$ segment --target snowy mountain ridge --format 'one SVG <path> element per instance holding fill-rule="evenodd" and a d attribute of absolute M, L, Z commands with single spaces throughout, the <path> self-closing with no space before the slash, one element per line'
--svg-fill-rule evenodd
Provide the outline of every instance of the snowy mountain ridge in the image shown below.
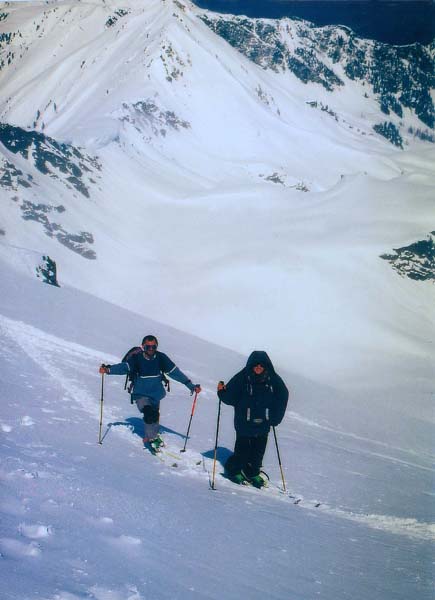
<path fill-rule="evenodd" d="M 207 25 L 262 68 L 282 72 L 289 70 L 304 83 L 312 82 L 320 84 L 328 91 L 336 90 L 345 85 L 345 80 L 360 81 L 368 88 L 363 92 L 365 97 L 373 93 L 385 115 L 396 114 L 395 124 L 403 126 L 397 118 L 403 118 L 405 110 L 415 113 L 423 124 L 433 130 L 435 111 L 431 90 L 434 86 L 434 45 L 425 47 L 419 44 L 404 46 L 391 46 L 377 42 L 358 39 L 350 29 L 338 26 L 316 27 L 305 21 L 282 19 L 278 21 L 228 16 L 212 16 L 205 14 L 202 18 Z"/>

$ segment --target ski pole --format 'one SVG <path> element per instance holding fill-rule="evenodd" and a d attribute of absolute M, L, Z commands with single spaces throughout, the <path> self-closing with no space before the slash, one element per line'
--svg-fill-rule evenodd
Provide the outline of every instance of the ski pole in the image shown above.
<path fill-rule="evenodd" d="M 216 432 L 216 436 L 214 452 L 214 456 L 213 469 L 211 487 L 212 490 L 215 490 L 215 475 L 216 469 L 217 453 L 218 441 L 219 429 L 220 421 L 221 403 L 221 399 L 219 399 L 218 410 L 217 423 Z"/>
<path fill-rule="evenodd" d="M 272 427 L 274 436 L 277 453 L 279 465 L 281 473 L 281 475 L 283 486 L 283 491 L 286 492 L 286 485 L 284 477 L 282 465 L 280 455 L 277 438 L 275 427 Z"/>
<path fill-rule="evenodd" d="M 194 398 L 189 422 L 184 445 L 183 449 L 180 450 L 180 452 L 185 452 L 191 424 L 193 416 L 195 411 L 196 403 L 198 395 L 198 392 L 196 392 Z"/>
<path fill-rule="evenodd" d="M 101 446 L 102 442 L 102 430 L 103 412 L 104 392 L 104 372 L 100 375 L 102 375 L 101 384 L 101 388 L 100 409 L 100 413 L 99 434 L 99 440 L 98 442 Z"/>

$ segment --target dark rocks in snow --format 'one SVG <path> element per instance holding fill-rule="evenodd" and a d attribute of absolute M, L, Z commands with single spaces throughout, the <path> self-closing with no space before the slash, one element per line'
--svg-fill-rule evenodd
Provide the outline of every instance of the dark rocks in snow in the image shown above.
<path fill-rule="evenodd" d="M 216 17 L 209 15 L 201 15 L 202 20 L 216 33 L 222 37 L 251 60 L 265 69 L 270 68 L 277 72 L 288 70 L 292 71 L 304 84 L 310 81 L 318 83 L 331 91 L 336 87 L 343 85 L 342 81 L 319 57 L 314 45 L 298 45 L 294 50 L 290 50 L 280 28 L 280 21 L 275 21 L 229 16 Z"/>
<path fill-rule="evenodd" d="M 131 11 L 123 9 L 119 9 L 114 11 L 116 12 L 108 18 L 105 24 L 106 28 L 108 28 L 114 26 L 120 18 L 127 16 L 130 12 Z"/>
<path fill-rule="evenodd" d="M 191 126 L 189 122 L 179 118 L 173 111 L 163 111 L 151 100 L 145 100 L 131 104 L 123 103 L 122 107 L 123 111 L 121 120 L 129 123 L 135 126 L 138 131 L 144 132 L 149 128 L 155 136 L 165 136 L 168 128 L 177 131 L 183 128 L 188 130 Z"/>
<path fill-rule="evenodd" d="M 26 130 L 6 124 L 0 124 L 0 150 L 2 144 L 9 152 L 7 157 L 0 158 L 0 186 L 7 190 L 16 192 L 20 190 L 24 193 L 24 188 L 38 187 L 38 197 L 42 196 L 41 191 L 33 176 L 29 173 L 25 174 L 23 165 L 29 169 L 37 169 L 41 175 L 56 179 L 68 188 L 76 190 L 89 199 L 89 186 L 94 184 L 101 167 L 97 160 L 83 153 L 77 148 L 71 145 L 61 143 L 39 132 Z M 22 218 L 27 221 L 34 221 L 42 225 L 45 234 L 87 259 L 96 259 L 96 252 L 88 246 L 94 243 L 92 234 L 86 231 L 70 232 L 60 223 L 53 219 L 53 215 L 60 215 L 66 211 L 65 206 L 32 201 L 31 199 L 20 199 L 18 195 L 11 198 L 18 203 Z M 11 155 L 20 156 L 20 168 L 12 162 Z"/>
<path fill-rule="evenodd" d="M 75 189 L 86 197 L 90 197 L 86 174 L 100 170 L 101 166 L 96 159 L 84 154 L 77 148 L 71 145 L 58 142 L 42 133 L 32 130 L 27 130 L 0 122 L 0 142 L 13 154 L 20 155 L 32 163 L 35 168 L 41 173 L 60 180 L 66 185 Z M 4 177 L 4 184 L 8 185 L 10 179 L 16 175 L 12 170 L 19 171 L 8 161 L 10 176 L 4 175 L 6 166 L 2 167 L 3 176 L 0 182 L 1 186 Z M 26 185 L 23 180 L 15 180 L 21 185 Z"/>
<path fill-rule="evenodd" d="M 0 32 L 0 72 L 6 65 L 10 65 L 15 57 L 15 53 L 11 50 L 7 49 L 18 33 L 14 32 Z M 0 21 L 2 20 L 6 20 L 7 16 L 7 13 L 0 13 Z M 2 14 L 4 18 L 1 18 Z"/>
<path fill-rule="evenodd" d="M 23 172 L 19 169 L 12 163 L 5 159 L 2 165 L 0 162 L 0 187 L 10 190 L 17 191 L 19 186 L 26 188 L 31 187 L 32 183 L 32 179 L 30 175 L 25 176 Z"/>
<path fill-rule="evenodd" d="M 400 134 L 399 129 L 391 122 L 385 122 L 381 124 L 375 124 L 373 127 L 374 131 L 381 135 L 390 141 L 394 145 L 398 147 L 403 149 L 403 139 Z"/>
<path fill-rule="evenodd" d="M 57 206 L 48 205 L 43 203 L 35 204 L 27 200 L 22 203 L 20 207 L 22 212 L 22 216 L 24 220 L 32 220 L 46 224 L 48 220 L 46 216 L 48 213 L 55 212 L 60 213 L 65 212 L 65 208 L 61 205 Z"/>
<path fill-rule="evenodd" d="M 323 112 L 325 112 L 331 116 L 338 122 L 339 118 L 336 112 L 329 108 L 329 106 L 317 101 L 308 101 L 305 103 L 313 108 L 317 108 L 321 110 Z"/>
<path fill-rule="evenodd" d="M 435 231 L 432 231 L 426 240 L 422 240 L 405 247 L 394 249 L 395 254 L 383 254 L 380 258 L 389 261 L 394 269 L 402 276 L 418 281 L 435 281 Z"/>
<path fill-rule="evenodd" d="M 283 179 L 278 173 L 275 172 L 270 175 L 266 176 L 265 175 L 265 180 L 274 183 L 278 184 L 285 185 L 285 183 Z"/>
<path fill-rule="evenodd" d="M 414 137 L 416 137 L 424 141 L 429 141 L 427 142 L 435 143 L 435 135 L 428 130 L 429 129 L 422 130 L 419 128 L 415 129 L 412 126 L 408 128 L 408 133 L 412 135 Z"/>
<path fill-rule="evenodd" d="M 48 216 L 53 213 L 61 214 L 66 211 L 62 205 L 56 206 L 41 203 L 37 204 L 30 202 L 32 201 L 24 200 L 20 207 L 23 219 L 29 221 L 34 221 L 40 223 L 44 229 L 44 233 L 48 236 L 56 239 L 62 244 L 87 259 L 96 259 L 96 252 L 89 247 L 89 245 L 95 243 L 92 234 L 88 232 L 80 232 L 76 234 L 66 231 L 63 226 L 58 223 L 51 221 Z"/>
<path fill-rule="evenodd" d="M 86 259 L 95 260 L 97 256 L 95 251 L 86 246 L 95 242 L 92 234 L 88 232 L 81 232 L 78 234 L 71 234 L 61 230 L 55 234 L 56 239 L 62 244 L 71 250 L 79 254 Z"/>
<path fill-rule="evenodd" d="M 36 276 L 42 279 L 43 282 L 56 287 L 60 287 L 57 280 L 57 269 L 56 262 L 52 260 L 49 256 L 42 256 L 42 263 L 36 267 Z"/>

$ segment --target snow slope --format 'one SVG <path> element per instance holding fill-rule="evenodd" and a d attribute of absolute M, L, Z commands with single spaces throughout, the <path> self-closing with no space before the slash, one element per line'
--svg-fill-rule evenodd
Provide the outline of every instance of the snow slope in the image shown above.
<path fill-rule="evenodd" d="M 332 419 L 312 421 L 306 399 L 315 389 L 317 402 L 332 401 L 328 390 L 283 373 L 293 392 L 289 414 L 277 430 L 287 486 L 293 499 L 279 492 L 281 481 L 272 438 L 263 465 L 271 475 L 271 487 L 262 491 L 236 487 L 221 477 L 222 465 L 233 445 L 232 414 L 227 406 L 222 411 L 215 492 L 210 489 L 217 408 L 214 382 L 241 367 L 245 358 L 66 287 L 59 289 L 22 278 L 3 265 L 2 276 L 7 292 L 1 299 L 1 390 L 2 482 L 0 543 L 3 598 L 10 600 L 74 600 L 79 598 L 133 600 L 153 598 L 292 598 L 429 599 L 432 593 L 433 571 L 430 554 L 435 535 L 431 519 L 433 472 L 428 450 L 394 446 L 368 429 L 364 438 L 350 429 L 338 430 Z M 158 331 L 163 347 L 189 375 L 203 384 L 185 456 L 181 454 L 192 398 L 177 383 L 162 404 L 162 428 L 170 453 L 162 461 L 141 449 L 142 421 L 124 393 L 121 378 L 106 378 L 104 392 L 103 445 L 98 444 L 100 381 L 96 368 L 102 360 L 114 361 L 140 332 Z M 424 441 L 428 424 L 421 420 L 414 430 L 417 438 Z"/>

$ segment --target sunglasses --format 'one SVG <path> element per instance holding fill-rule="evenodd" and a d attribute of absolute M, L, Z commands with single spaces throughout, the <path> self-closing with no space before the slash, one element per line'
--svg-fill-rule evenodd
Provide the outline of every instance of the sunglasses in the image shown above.
<path fill-rule="evenodd" d="M 147 349 L 155 350 L 157 349 L 157 345 L 155 344 L 146 344 L 143 346 Z"/>

